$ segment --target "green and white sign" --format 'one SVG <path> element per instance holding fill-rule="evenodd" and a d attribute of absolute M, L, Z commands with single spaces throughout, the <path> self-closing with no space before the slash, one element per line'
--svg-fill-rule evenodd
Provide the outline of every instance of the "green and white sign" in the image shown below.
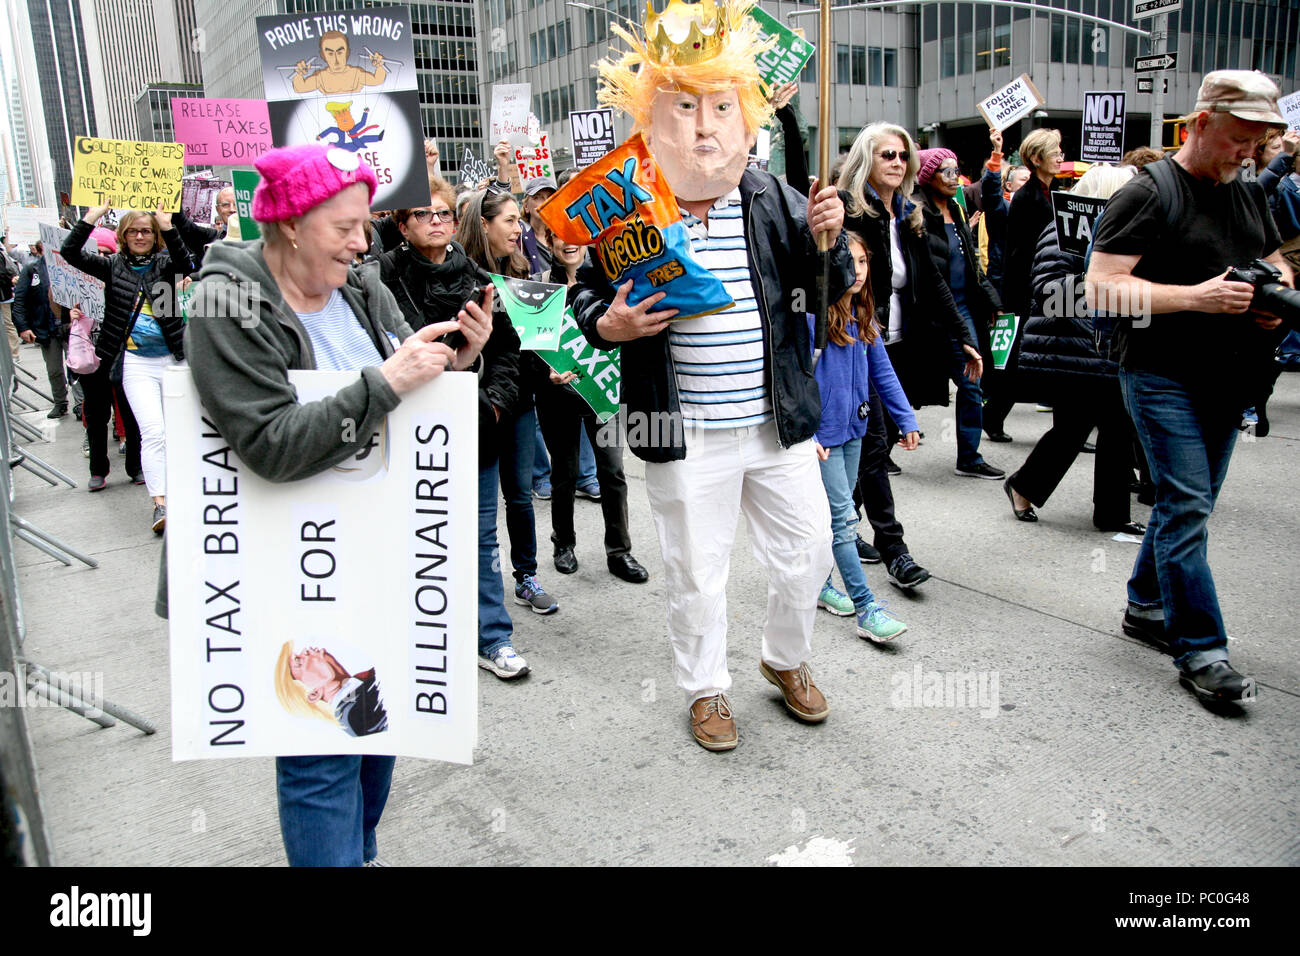
<path fill-rule="evenodd" d="M 1019 321 L 1017 315 L 1009 313 L 1004 313 L 998 315 L 991 329 L 990 344 L 996 370 L 1005 370 L 1015 339 Z"/>
<path fill-rule="evenodd" d="M 560 347 L 554 351 L 537 351 L 538 356 L 558 373 L 573 372 L 579 376 L 570 384 L 595 412 L 598 421 L 603 424 L 619 411 L 621 373 L 620 354 L 618 350 L 608 352 L 600 351 L 589 343 L 577 325 L 571 309 L 565 307 L 560 334 Z"/>
<path fill-rule="evenodd" d="M 561 284 L 551 284 L 525 279 L 514 278 L 493 274 L 492 278 L 496 291 L 521 341 L 520 350 L 553 350 L 559 348 L 562 321 L 565 309 L 566 287 Z"/>
<path fill-rule="evenodd" d="M 775 37 L 777 42 L 772 48 L 757 57 L 761 77 L 769 86 L 776 87 L 796 79 L 815 51 L 814 45 L 757 6 L 749 14 L 760 25 L 760 35 L 765 38 Z"/>
<path fill-rule="evenodd" d="M 235 169 L 231 173 L 241 240 L 248 240 L 260 238 L 260 229 L 252 217 L 253 194 L 260 179 L 259 175 L 255 170 Z"/>

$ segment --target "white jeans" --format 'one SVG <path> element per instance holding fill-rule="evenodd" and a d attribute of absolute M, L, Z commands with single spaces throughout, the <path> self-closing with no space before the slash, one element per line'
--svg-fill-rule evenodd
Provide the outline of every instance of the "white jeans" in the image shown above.
<path fill-rule="evenodd" d="M 123 389 L 139 427 L 141 442 L 141 462 L 148 492 L 151 496 L 166 496 L 165 447 L 162 388 L 163 370 L 180 363 L 172 356 L 142 357 L 128 351 L 124 355 L 123 374 Z"/>
<path fill-rule="evenodd" d="M 739 511 L 747 517 L 754 556 L 768 573 L 768 608 L 761 657 L 778 671 L 796 668 L 809 659 L 817 598 L 832 565 L 829 509 L 813 443 L 809 441 L 784 450 L 777 445 L 775 425 L 764 426 L 721 430 L 686 429 L 687 457 L 681 461 L 645 465 L 648 495 L 665 566 L 669 632 L 677 682 L 689 702 L 729 690 L 731 682 L 726 659 L 726 584 Z"/>

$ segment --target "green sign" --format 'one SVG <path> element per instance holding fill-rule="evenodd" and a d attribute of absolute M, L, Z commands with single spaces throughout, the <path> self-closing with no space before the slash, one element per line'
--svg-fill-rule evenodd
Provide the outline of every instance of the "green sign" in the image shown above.
<path fill-rule="evenodd" d="M 1004 313 L 998 315 L 992 327 L 990 338 L 991 351 L 994 359 L 994 368 L 998 370 L 1004 370 L 1011 353 L 1018 326 L 1018 317 L 1014 314 Z"/>
<path fill-rule="evenodd" d="M 492 278 L 496 291 L 521 341 L 520 350 L 554 350 L 560 347 L 560 337 L 566 298 L 566 286 L 492 274 Z"/>
<path fill-rule="evenodd" d="M 260 229 L 252 217 L 253 194 L 261 176 L 254 170 L 235 169 L 231 172 L 241 239 L 248 240 L 260 238 Z"/>
<path fill-rule="evenodd" d="M 772 48 L 757 57 L 761 77 L 769 86 L 776 87 L 796 79 L 814 53 L 814 45 L 784 25 L 756 5 L 750 12 L 750 16 L 758 22 L 761 36 L 765 38 L 776 37 L 776 43 Z"/>
<path fill-rule="evenodd" d="M 558 351 L 538 351 L 537 355 L 558 373 L 575 372 L 579 376 L 570 384 L 595 412 L 598 421 L 602 424 L 618 412 L 621 380 L 620 354 L 618 350 L 607 352 L 598 350 L 589 343 L 577 325 L 571 310 L 565 307 Z"/>

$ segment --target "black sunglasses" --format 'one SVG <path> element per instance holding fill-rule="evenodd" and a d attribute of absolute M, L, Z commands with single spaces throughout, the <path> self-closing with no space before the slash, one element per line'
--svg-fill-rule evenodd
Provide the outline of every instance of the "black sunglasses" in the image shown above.
<path fill-rule="evenodd" d="M 901 158 L 905 162 L 909 161 L 910 157 L 910 153 L 905 150 L 901 151 L 896 151 L 892 149 L 881 150 L 878 156 L 887 162 L 892 162 L 897 158 Z"/>

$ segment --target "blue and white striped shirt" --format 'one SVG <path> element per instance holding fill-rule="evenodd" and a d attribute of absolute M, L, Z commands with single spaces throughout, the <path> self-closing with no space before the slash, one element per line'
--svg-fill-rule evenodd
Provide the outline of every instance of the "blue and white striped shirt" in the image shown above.
<path fill-rule="evenodd" d="M 323 370 L 353 370 L 381 364 L 383 359 L 371 338 L 339 290 L 335 289 L 325 307 L 319 311 L 296 314 L 306 330 L 313 346 L 317 368 Z"/>
<path fill-rule="evenodd" d="M 694 259 L 723 283 L 734 304 L 724 311 L 670 324 L 669 342 L 676 374 L 682 416 L 688 425 L 704 428 L 733 428 L 764 424 L 774 417 L 765 379 L 764 333 L 750 277 L 739 188 L 714 202 L 706 223 L 683 210 L 683 219 L 690 234 Z"/>

